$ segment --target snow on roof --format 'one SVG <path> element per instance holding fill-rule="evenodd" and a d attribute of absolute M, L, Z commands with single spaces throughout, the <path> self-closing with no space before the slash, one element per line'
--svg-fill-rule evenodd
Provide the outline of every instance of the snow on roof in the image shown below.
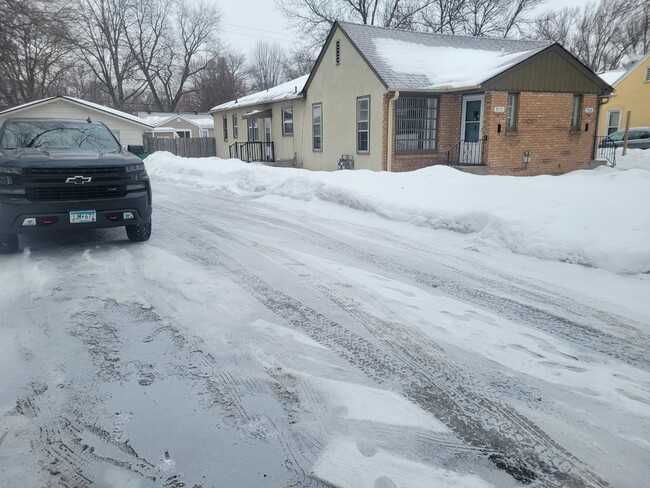
<path fill-rule="evenodd" d="M 386 85 L 390 88 L 399 89 L 434 89 L 457 88 L 476 85 L 500 73 L 549 46 L 548 42 L 514 40 L 510 39 L 471 37 L 417 32 L 340 22 L 339 25 L 349 37 Z"/>
<path fill-rule="evenodd" d="M 149 128 L 151 125 L 146 120 L 130 114 L 95 103 L 69 96 L 55 96 L 23 104 L 0 112 L 0 115 L 22 110 L 41 104 L 53 102 L 58 99 L 66 100 L 99 111 L 121 118 L 125 119 L 138 124 L 143 125 Z"/>
<path fill-rule="evenodd" d="M 267 90 L 248 95 L 232 101 L 221 104 L 211 109 L 210 113 L 222 110 L 245 107 L 260 104 L 300 98 L 303 97 L 301 93 L 309 76 L 308 74 L 303 76 L 276 86 Z"/>
<path fill-rule="evenodd" d="M 210 129 L 214 128 L 214 121 L 212 117 L 209 113 L 197 113 L 191 112 L 191 113 L 147 112 L 139 112 L 138 116 L 146 120 L 155 127 L 161 126 L 170 122 L 176 118 L 180 118 L 203 129 Z"/>
<path fill-rule="evenodd" d="M 610 85 L 612 85 L 622 76 L 626 73 L 626 69 L 620 70 L 613 70 L 600 73 L 598 75 L 601 79 Z"/>

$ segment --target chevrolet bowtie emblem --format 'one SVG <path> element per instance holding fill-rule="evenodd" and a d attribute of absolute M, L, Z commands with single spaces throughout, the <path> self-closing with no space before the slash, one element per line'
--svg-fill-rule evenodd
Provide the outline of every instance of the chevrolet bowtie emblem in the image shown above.
<path fill-rule="evenodd" d="M 66 179 L 66 183 L 69 184 L 76 184 L 74 185 L 80 184 L 82 185 L 86 183 L 90 183 L 92 181 L 92 177 L 76 176 L 74 177 L 70 177 Z"/>

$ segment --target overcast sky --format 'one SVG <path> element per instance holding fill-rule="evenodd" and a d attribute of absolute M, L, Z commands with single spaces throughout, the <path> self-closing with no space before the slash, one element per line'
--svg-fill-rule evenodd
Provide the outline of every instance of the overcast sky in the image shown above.
<path fill-rule="evenodd" d="M 285 48 L 292 48 L 296 41 L 296 35 L 287 28 L 283 17 L 276 8 L 274 0 L 220 0 L 219 4 L 223 13 L 222 30 L 226 41 L 233 47 L 237 48 L 247 56 L 258 40 L 266 40 L 278 43 Z M 590 0 L 548 0 L 541 4 L 538 10 L 553 9 L 586 4 Z"/>

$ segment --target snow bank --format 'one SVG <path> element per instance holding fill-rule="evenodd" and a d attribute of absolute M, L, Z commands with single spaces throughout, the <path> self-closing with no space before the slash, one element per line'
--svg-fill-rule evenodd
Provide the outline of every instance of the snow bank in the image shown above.
<path fill-rule="evenodd" d="M 650 273 L 650 151 L 633 150 L 624 158 L 619 156 L 616 168 L 602 167 L 593 171 L 579 171 L 561 176 L 515 177 L 470 175 L 441 165 L 407 173 L 372 172 L 367 170 L 320 172 L 289 168 L 271 168 L 260 164 L 214 158 L 190 159 L 159 152 L 148 157 L 145 162 L 154 181 L 168 181 L 214 189 L 235 196 L 255 197 L 278 196 L 306 202 L 324 201 L 379 215 L 392 220 L 467 234 L 482 244 L 502 247 L 519 254 L 601 268 L 623 274 Z"/>

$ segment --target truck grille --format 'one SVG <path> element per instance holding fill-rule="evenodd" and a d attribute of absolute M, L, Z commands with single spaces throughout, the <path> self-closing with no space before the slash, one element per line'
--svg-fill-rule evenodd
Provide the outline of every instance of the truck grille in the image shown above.
<path fill-rule="evenodd" d="M 35 168 L 25 168 L 23 172 L 23 183 L 25 187 L 27 198 L 34 200 L 78 200 L 123 197 L 126 193 L 126 185 L 129 180 L 125 166 L 115 167 L 83 167 L 63 168 L 59 167 Z M 77 177 L 75 176 L 92 177 L 92 182 L 83 184 L 66 183 L 66 179 Z"/>
<path fill-rule="evenodd" d="M 67 187 L 34 187 L 25 189 L 27 198 L 34 200 L 65 200 L 92 199 L 111 198 L 124 196 L 126 191 L 124 186 L 71 186 Z"/>

